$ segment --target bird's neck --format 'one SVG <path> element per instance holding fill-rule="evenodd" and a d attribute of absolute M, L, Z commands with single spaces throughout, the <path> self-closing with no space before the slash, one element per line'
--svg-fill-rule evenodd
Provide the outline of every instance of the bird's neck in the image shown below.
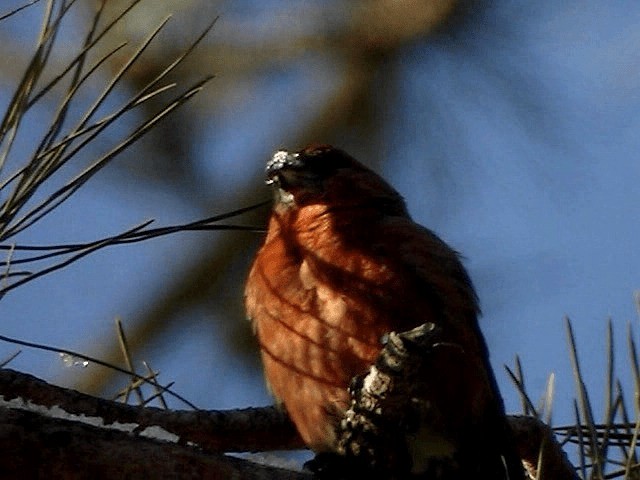
<path fill-rule="evenodd" d="M 359 205 L 344 205 L 338 206 L 322 204 L 314 204 L 301 207 L 276 210 L 271 220 L 270 231 L 274 231 L 293 247 L 309 251 L 319 252 L 326 249 L 333 249 L 334 251 L 347 250 L 360 246 L 360 242 L 366 242 L 366 239 L 362 238 L 362 232 L 371 232 L 380 221 L 380 211 L 373 206 Z"/>

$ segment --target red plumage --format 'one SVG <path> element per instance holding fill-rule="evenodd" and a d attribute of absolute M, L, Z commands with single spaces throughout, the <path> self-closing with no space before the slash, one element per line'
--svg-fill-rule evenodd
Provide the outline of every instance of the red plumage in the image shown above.
<path fill-rule="evenodd" d="M 260 343 L 266 378 L 275 397 L 283 404 L 306 444 L 317 451 L 332 451 L 335 447 L 334 428 L 350 402 L 347 387 L 354 376 L 365 372 L 381 350 L 380 338 L 390 331 L 404 331 L 426 322 L 433 322 L 441 329 L 445 338 L 461 346 L 473 361 L 466 372 L 448 371 L 445 364 L 436 377 L 448 379 L 442 390 L 455 398 L 441 400 L 451 404 L 451 418 L 445 421 L 446 431 L 436 433 L 453 438 L 466 428 L 503 416 L 503 407 L 489 363 L 487 349 L 477 324 L 478 304 L 472 284 L 456 253 L 433 233 L 412 221 L 401 196 L 382 178 L 342 151 L 328 146 L 313 146 L 296 153 L 277 152 L 267 165 L 268 182 L 273 185 L 276 198 L 265 241 L 258 253 L 249 274 L 245 290 L 246 308 Z"/>

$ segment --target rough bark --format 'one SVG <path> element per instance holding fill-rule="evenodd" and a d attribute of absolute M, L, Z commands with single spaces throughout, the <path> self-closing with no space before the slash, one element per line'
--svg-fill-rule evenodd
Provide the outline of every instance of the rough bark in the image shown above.
<path fill-rule="evenodd" d="M 224 411 L 176 411 L 127 405 L 97 398 L 74 391 L 50 385 L 32 376 L 0 368 L 0 478 L 189 478 L 298 479 L 311 478 L 310 474 L 279 469 L 224 455 L 225 452 L 267 451 L 300 448 L 301 442 L 287 416 L 279 408 L 269 407 Z M 341 423 L 341 455 L 338 462 L 321 458 L 315 464 L 321 475 L 337 478 L 361 478 L 366 470 L 371 478 L 410 478 L 408 463 L 415 447 L 410 440 L 417 427 L 414 423 L 438 415 L 426 403 L 411 395 L 425 391 L 423 370 L 415 367 L 429 358 L 414 349 L 398 350 L 399 344 L 407 339 L 400 334 L 387 343 L 379 361 L 366 378 L 356 379 L 351 387 L 353 404 Z M 546 480 L 577 479 L 575 472 L 548 426 L 533 417 L 508 417 L 517 449 L 529 478 Z M 466 458 L 462 457 L 450 465 L 439 463 L 436 474 L 431 469 L 428 478 L 460 478 L 456 470 Z M 370 466 L 377 462 L 391 466 L 382 470 L 371 470 Z M 407 397 L 414 408 L 407 408 Z M 418 334 L 431 335 L 428 329 Z M 409 336 L 415 341 L 415 331 Z"/>

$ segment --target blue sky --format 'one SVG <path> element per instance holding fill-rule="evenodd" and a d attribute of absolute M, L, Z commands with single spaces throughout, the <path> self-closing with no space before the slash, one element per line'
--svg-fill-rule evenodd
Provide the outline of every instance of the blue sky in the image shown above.
<path fill-rule="evenodd" d="M 388 71 L 394 72 L 394 95 L 382 98 L 372 116 L 385 121 L 380 143 L 381 172 L 405 197 L 415 220 L 434 230 L 464 255 L 482 302 L 484 314 L 481 322 L 509 411 L 518 412 L 519 402 L 502 368 L 520 354 L 534 399 L 541 395 L 549 372 L 556 373 L 555 424 L 571 422 L 573 385 L 563 320 L 566 314 L 573 320 L 583 365 L 600 419 L 605 366 L 606 319 L 611 318 L 615 327 L 620 380 L 632 392 L 633 382 L 626 365 L 626 326 L 631 321 L 638 332 L 633 295 L 640 287 L 640 187 L 640 124 L 640 4 L 633 2 L 497 2 L 453 34 L 438 36 L 405 49 Z M 216 244 L 219 233 L 209 232 L 159 239 L 140 245 L 115 247 L 96 254 L 60 272 L 10 293 L 0 304 L 3 334 L 99 355 L 105 337 L 113 337 L 113 317 L 122 316 L 126 327 L 171 278 L 181 275 L 199 250 Z M 266 75 L 226 116 L 224 122 L 198 125 L 201 136 L 192 150 L 202 178 L 220 198 L 235 190 L 263 188 L 247 182 L 265 164 L 267 152 L 290 144 L 293 130 L 319 107 L 338 67 L 326 58 L 310 56 L 295 67 Z M 174 388 L 202 408 L 227 408 L 270 403 L 259 370 L 235 355 L 233 346 L 223 343 L 211 308 L 200 306 L 186 313 L 185 328 L 173 328 L 141 354 L 167 379 L 179 379 Z M 120 231 L 152 216 L 162 225 L 189 221 L 223 211 L 201 212 L 189 200 L 194 191 L 170 191 L 116 173 L 101 174 L 62 209 L 20 240 L 29 243 L 87 240 Z M 72 384 L 75 373 L 50 353 L 25 351 L 10 366 L 62 384 Z M 242 303 L 241 284 L 227 285 L 226 301 Z M 365 138 L 355 139 L 344 133 L 354 155 L 367 151 Z M 247 246 L 245 269 L 255 249 L 255 238 L 243 233 Z M 268 29 L 286 28 L 286 21 L 276 16 Z M 211 58 L 211 67 L 223 78 L 226 68 Z M 15 351 L 13 346 L 0 343 L 0 357 Z M 0 99 L 5 105 L 9 91 L 5 82 Z M 216 94 L 216 80 L 207 91 Z M 218 22 L 224 32 L 225 15 Z"/>

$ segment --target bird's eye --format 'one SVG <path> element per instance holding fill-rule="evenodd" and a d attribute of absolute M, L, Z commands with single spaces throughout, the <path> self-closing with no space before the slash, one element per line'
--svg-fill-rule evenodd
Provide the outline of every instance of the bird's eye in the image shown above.
<path fill-rule="evenodd" d="M 320 177 L 326 177 L 336 172 L 338 169 L 348 167 L 352 164 L 351 159 L 348 155 L 341 151 L 327 146 L 323 146 L 312 149 L 306 149 L 298 153 L 302 168 Z"/>

